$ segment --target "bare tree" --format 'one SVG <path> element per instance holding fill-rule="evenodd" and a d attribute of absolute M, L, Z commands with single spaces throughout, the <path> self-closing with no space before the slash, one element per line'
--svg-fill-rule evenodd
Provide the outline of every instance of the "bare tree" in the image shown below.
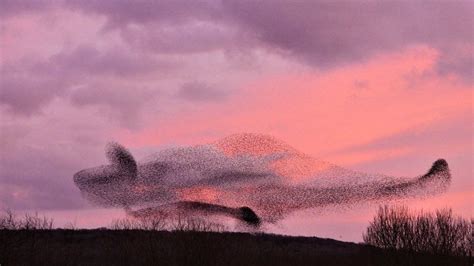
<path fill-rule="evenodd" d="M 33 214 L 26 213 L 22 218 L 18 218 L 11 209 L 6 209 L 0 216 L 0 229 L 9 230 L 18 230 L 22 229 L 29 230 L 49 230 L 53 228 L 53 219 L 44 216 L 42 217 L 38 215 L 38 213 Z"/>
<path fill-rule="evenodd" d="M 138 219 L 141 228 L 147 230 L 165 230 L 166 227 L 168 222 L 168 218 L 169 218 L 167 214 L 163 212 L 156 212 L 151 215 L 146 217 L 142 217 Z"/>
<path fill-rule="evenodd" d="M 407 207 L 392 207 L 384 206 L 379 208 L 378 212 L 368 227 L 366 232 L 363 236 L 364 241 L 368 244 L 384 248 L 448 255 L 453 255 L 466 256 L 472 253 L 473 233 L 473 222 L 469 223 L 466 219 L 454 216 L 451 209 L 444 209 L 436 211 L 434 214 L 422 212 L 416 213 L 410 213 Z"/>
<path fill-rule="evenodd" d="M 0 229 L 9 230 L 14 230 L 18 228 L 19 226 L 17 219 L 15 215 L 12 210 L 8 209 L 6 209 L 0 216 Z"/>
<path fill-rule="evenodd" d="M 225 225 L 215 222 L 210 221 L 204 218 L 190 216 L 178 214 L 175 218 L 171 220 L 170 226 L 170 230 L 175 231 L 186 231 L 215 232 L 220 232 L 228 230 Z"/>
<path fill-rule="evenodd" d="M 111 229 L 116 230 L 129 230 L 140 229 L 140 227 L 137 221 L 137 220 L 130 218 L 125 218 L 121 219 L 117 219 L 113 220 L 110 226 Z"/>
<path fill-rule="evenodd" d="M 39 216 L 38 213 L 32 214 L 34 215 L 26 213 L 23 218 L 20 222 L 20 229 L 33 230 L 51 230 L 53 227 L 53 220 L 44 216 L 42 217 Z"/>
<path fill-rule="evenodd" d="M 109 228 L 116 230 L 153 230 L 158 231 L 162 230 L 181 231 L 222 232 L 228 229 L 222 224 L 216 222 L 212 222 L 202 218 L 196 217 L 191 217 L 184 215 L 178 215 L 175 217 L 171 217 L 164 213 L 159 212 L 152 215 L 145 216 L 147 217 L 115 219 Z"/>
<path fill-rule="evenodd" d="M 113 220 L 111 225 L 111 229 L 118 230 L 154 230 L 156 231 L 165 230 L 168 224 L 168 216 L 164 213 L 158 212 L 151 215 L 144 217 L 134 218 L 132 217 Z"/>

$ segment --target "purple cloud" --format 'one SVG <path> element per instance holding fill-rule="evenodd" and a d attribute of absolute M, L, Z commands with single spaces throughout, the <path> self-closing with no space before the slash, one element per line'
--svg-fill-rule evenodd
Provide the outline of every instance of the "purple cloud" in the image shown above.
<path fill-rule="evenodd" d="M 63 51 L 52 56 L 46 60 L 30 62 L 21 61 L 14 64 L 5 64 L 2 71 L 0 103 L 13 113 L 30 115 L 39 111 L 55 97 L 65 96 L 72 87 L 90 83 L 97 79 L 110 79 L 110 77 L 123 78 L 132 78 L 136 76 L 144 75 L 159 70 L 165 72 L 175 68 L 176 64 L 169 61 L 157 60 L 152 57 L 134 53 L 124 50 L 110 50 L 100 51 L 96 48 L 91 46 L 80 46 L 70 51 Z M 95 99 L 85 100 L 84 97 L 95 98 L 90 95 L 85 95 L 73 97 L 75 102 L 79 104 L 84 104 L 88 101 L 97 104 L 103 102 L 113 105 L 122 104 L 118 98 L 110 94 L 105 88 L 102 92 L 98 91 Z M 140 92 L 130 91 L 128 96 L 124 98 L 123 103 L 137 102 L 135 95 L 140 95 Z M 108 94 L 103 96 L 108 98 L 100 100 L 101 94 Z M 111 87 L 116 84 L 106 84 Z"/>
<path fill-rule="evenodd" d="M 155 23 L 151 23 L 145 24 L 139 27 L 125 27 L 121 29 L 121 35 L 124 41 L 136 49 L 148 51 L 159 54 L 185 54 L 192 53 L 211 52 L 217 50 L 227 50 L 240 48 L 249 48 L 252 43 L 249 37 L 244 34 L 240 29 L 230 25 L 204 21 L 193 21 L 185 24 L 171 25 L 166 25 Z"/>
<path fill-rule="evenodd" d="M 175 66 L 170 62 L 157 60 L 152 57 L 130 52 L 126 50 L 111 49 L 103 51 L 99 51 L 96 47 L 85 45 L 81 45 L 70 51 L 64 51 L 52 56 L 48 61 L 39 63 L 34 66 L 33 71 L 43 74 L 52 73 L 58 75 L 64 76 L 85 78 L 90 75 L 105 75 L 130 76 L 148 73 L 157 69 L 164 70 Z"/>
<path fill-rule="evenodd" d="M 51 8 L 52 7 L 61 3 L 61 1 L 57 1 L 53 0 L 49 1 L 45 1 L 23 0 L 0 0 L 0 16 L 7 17 L 26 12 L 36 12 Z"/>
<path fill-rule="evenodd" d="M 119 128 L 135 129 L 142 125 L 141 116 L 149 115 L 147 122 L 159 123 L 160 110 L 167 110 L 167 115 L 172 118 L 186 100 L 194 105 L 225 101 L 229 95 L 228 90 L 211 84 L 224 84 L 230 88 L 239 88 L 242 80 L 248 81 L 269 74 L 275 57 L 282 64 L 289 62 L 322 69 L 362 61 L 378 53 L 418 44 L 426 44 L 440 51 L 439 73 L 448 75 L 455 73 L 472 81 L 472 41 L 473 1 L 397 2 L 253 1 L 79 1 L 21 1 L 0 0 L 0 27 L 12 27 L 1 33 L 2 48 L 10 48 L 2 59 L 0 85 L 1 125 L 0 202 L 14 208 L 56 208 L 81 206 L 79 195 L 69 180 L 73 172 L 96 162 L 89 157 L 102 158 L 102 145 Z M 445 136 L 460 137 L 462 143 L 469 141 L 470 123 L 467 119 L 454 125 L 440 126 L 418 135 L 411 131 L 346 151 L 353 152 L 382 149 L 405 143 L 412 146 L 444 142 Z M 243 55 L 262 54 L 266 58 L 260 63 L 258 72 L 248 64 L 238 69 L 230 65 L 225 53 L 240 51 L 231 55 L 240 59 Z M 64 19 L 74 15 L 75 20 L 64 30 Z M 362 89 L 368 85 L 361 80 L 354 85 Z M 190 82 L 182 84 L 183 80 L 204 80 L 207 82 Z M 424 158 L 421 166 L 434 158 Z M 34 24 L 42 24 L 37 33 Z M 33 115 L 46 112 L 45 117 Z M 260 60 L 257 56 L 245 60 Z M 57 118 L 53 113 L 65 113 Z M 99 147 L 99 151 L 90 147 Z"/>
<path fill-rule="evenodd" d="M 126 29 L 131 23 L 136 27 L 153 25 L 154 30 L 147 30 L 152 34 L 143 38 L 150 39 L 157 38 L 155 50 L 168 49 L 173 45 L 159 38 L 165 29 L 173 25 L 175 32 L 166 34 L 172 36 L 186 31 L 181 26 L 197 25 L 195 22 L 218 25 L 222 27 L 238 27 L 241 34 L 247 34 L 254 37 L 269 47 L 295 56 L 315 66 L 327 66 L 336 65 L 347 61 L 362 60 L 377 52 L 421 42 L 440 46 L 448 42 L 471 42 L 472 33 L 468 25 L 472 25 L 473 3 L 469 1 L 441 2 L 359 2 L 347 1 L 339 2 L 299 1 L 295 2 L 283 1 L 230 1 L 180 2 L 168 1 L 131 3 L 126 1 L 115 2 L 93 1 L 81 2 L 77 1 L 72 4 L 75 9 L 104 15 L 108 21 L 108 28 L 119 28 Z M 207 34 L 210 29 L 202 27 L 194 30 L 196 35 L 200 33 Z M 238 45 L 246 45 L 248 38 L 241 38 Z M 216 42 L 208 42 L 208 48 L 213 50 Z M 179 37 L 174 44 L 179 46 L 184 45 Z M 214 38 L 218 38 L 220 33 L 216 32 Z M 190 41 L 198 37 L 193 36 Z M 230 45 L 225 42 L 221 45 Z"/>
<path fill-rule="evenodd" d="M 468 46 L 472 45 L 472 33 L 469 25 L 473 25 L 474 5 L 472 1 L 404 2 L 356 2 L 350 1 L 336 2 L 304 1 L 291 2 L 278 0 L 253 2 L 249 1 L 178 1 L 140 2 L 76 1 L 68 3 L 67 7 L 84 12 L 103 15 L 107 20 L 105 30 L 119 29 L 123 40 L 136 49 L 144 49 L 156 53 L 187 53 L 206 52 L 218 50 L 253 49 L 264 48 L 277 53 L 296 58 L 305 63 L 318 68 L 334 67 L 344 64 L 364 60 L 377 53 L 422 43 L 432 46 L 440 50 L 439 72 L 446 74 L 454 73 L 468 80 L 472 80 L 472 60 L 465 59 L 472 56 L 468 53 L 453 57 L 451 52 L 461 45 Z"/>
<path fill-rule="evenodd" d="M 439 46 L 448 42 L 471 42 L 472 33 L 467 25 L 472 25 L 473 3 L 468 1 L 460 2 L 355 2 L 351 1 L 334 3 L 328 2 L 306 1 L 291 2 L 285 1 L 265 1 L 257 2 L 227 1 L 225 6 L 229 16 L 242 26 L 252 30 L 256 33 L 259 39 L 269 46 L 286 51 L 316 66 L 328 66 L 351 61 L 364 59 L 377 52 L 419 42 Z"/>
<path fill-rule="evenodd" d="M 30 115 L 37 113 L 40 109 L 48 103 L 55 97 L 61 94 L 66 85 L 63 81 L 55 80 L 51 78 L 45 78 L 34 76 L 29 76 L 25 74 L 23 75 L 19 75 L 3 76 L 0 81 L 1 85 L 0 96 L 0 106 L 2 106 L 8 111 L 15 114 Z"/>
<path fill-rule="evenodd" d="M 183 84 L 178 91 L 176 96 L 183 99 L 193 101 L 214 101 L 221 100 L 227 97 L 229 92 L 222 89 L 218 89 L 208 84 L 200 82 L 189 82 Z"/>
<path fill-rule="evenodd" d="M 8 147 L 0 153 L 2 162 L 0 165 L 0 207 L 7 207 L 15 209 L 28 209 L 77 208 L 85 205 L 80 201 L 80 196 L 68 180 L 68 178 L 73 172 L 73 168 L 80 166 L 82 160 L 78 159 L 79 154 L 69 154 L 66 149 L 60 147 L 59 142 L 52 142 L 48 149 L 40 144 L 35 146 L 24 143 L 17 147 Z M 68 150 L 86 155 L 86 149 L 82 148 L 81 150 Z M 21 139 L 25 140 L 25 136 Z"/>
<path fill-rule="evenodd" d="M 66 4 L 67 7 L 82 11 L 86 13 L 92 13 L 106 16 L 108 22 L 106 28 L 114 28 L 123 27 L 132 24 L 140 24 L 157 21 L 173 25 L 177 23 L 185 23 L 194 20 L 213 20 L 222 16 L 219 2 L 215 1 L 137 1 L 133 2 L 127 1 L 107 1 L 93 0 L 91 1 L 68 1 Z"/>
<path fill-rule="evenodd" d="M 140 118 L 139 114 L 141 109 L 150 101 L 155 101 L 157 97 L 163 93 L 158 89 L 154 89 L 130 86 L 131 87 L 117 86 L 110 87 L 109 84 L 95 84 L 77 88 L 71 92 L 70 99 L 73 104 L 77 106 L 90 106 L 107 107 L 111 117 L 117 119 L 123 127 L 134 128 L 140 124 Z"/>

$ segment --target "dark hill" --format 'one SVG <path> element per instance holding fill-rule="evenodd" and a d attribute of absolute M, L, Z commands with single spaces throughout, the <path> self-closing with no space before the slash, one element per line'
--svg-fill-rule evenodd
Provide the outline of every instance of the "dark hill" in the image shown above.
<path fill-rule="evenodd" d="M 365 245 L 313 237 L 295 237 L 264 234 L 175 231 L 107 230 L 61 230 L 22 230 L 14 231 L 0 230 L 0 266 L 15 265 L 222 265 L 226 266 L 239 265 L 391 265 L 472 265 L 468 258 L 443 257 L 424 254 L 409 254 L 400 252 L 388 251 Z"/>

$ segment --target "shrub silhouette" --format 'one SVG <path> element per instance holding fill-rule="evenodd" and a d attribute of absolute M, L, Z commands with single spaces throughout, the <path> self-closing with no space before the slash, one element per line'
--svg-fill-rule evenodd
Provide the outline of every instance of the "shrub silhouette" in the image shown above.
<path fill-rule="evenodd" d="M 226 226 L 220 223 L 212 222 L 202 218 L 182 216 L 178 215 L 177 217 L 170 217 L 164 213 L 157 213 L 151 216 L 135 218 L 125 218 L 113 220 L 110 229 L 115 230 L 133 230 L 166 231 L 188 231 L 211 232 L 223 232 L 228 230 Z"/>
<path fill-rule="evenodd" d="M 17 217 L 14 212 L 9 209 L 5 209 L 3 213 L 0 214 L 0 230 L 49 230 L 53 229 L 53 219 L 45 217 L 46 216 L 40 217 L 38 213 L 32 214 L 27 213 L 22 217 Z"/>
<path fill-rule="evenodd" d="M 407 207 L 402 206 L 394 207 L 384 206 L 379 208 L 378 212 L 369 226 L 363 237 L 365 243 L 382 248 L 419 252 L 455 256 L 467 256 L 472 254 L 473 236 L 473 222 L 469 222 L 461 217 L 454 216 L 451 209 L 447 209 L 437 210 L 434 214 L 425 212 L 411 213 Z"/>

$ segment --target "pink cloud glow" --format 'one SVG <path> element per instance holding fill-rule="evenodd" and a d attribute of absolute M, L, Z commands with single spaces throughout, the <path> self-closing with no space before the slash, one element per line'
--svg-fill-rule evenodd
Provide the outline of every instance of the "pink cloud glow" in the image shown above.
<path fill-rule="evenodd" d="M 257 5 L 247 2 L 231 1 L 182 4 L 164 1 L 131 4 L 125 1 L 112 4 L 108 1 L 4 1 L 0 12 L 0 208 L 9 207 L 20 210 L 34 210 L 53 215 L 60 223 L 77 220 L 78 226 L 91 227 L 108 225 L 111 218 L 123 215 L 122 210 L 98 210 L 88 205 L 72 182 L 72 175 L 80 169 L 106 163 L 102 149 L 108 141 L 115 140 L 124 144 L 139 159 L 162 147 L 210 143 L 235 133 L 248 132 L 268 134 L 286 142 L 299 155 L 277 162 L 274 166 L 284 175 L 295 181 L 314 170 L 313 156 L 354 170 L 400 176 L 413 176 L 423 173 L 435 159 L 446 158 L 452 171 L 453 179 L 449 192 L 436 198 L 408 201 L 409 205 L 419 209 L 433 209 L 447 206 L 466 217 L 472 217 L 473 171 L 473 131 L 472 34 L 466 25 L 472 25 L 472 1 L 366 3 L 363 11 L 357 3 L 336 5 L 315 1 L 262 1 Z M 338 212 L 315 210 L 310 215 L 297 213 L 271 229 L 275 232 L 327 236 L 357 241 L 378 206 L 355 207 Z M 191 200 L 219 197 L 221 192 L 202 187 L 182 192 L 182 198 Z M 237 154 L 239 147 L 220 147 L 229 154 Z M 244 147 L 257 154 L 269 152 L 255 147 Z"/>
<path fill-rule="evenodd" d="M 220 105 L 211 105 L 196 112 L 188 110 L 158 122 L 158 126 L 151 125 L 143 131 L 118 133 L 119 138 L 130 146 L 138 146 L 167 143 L 177 136 L 187 136 L 187 143 L 198 143 L 204 141 L 212 141 L 212 137 L 201 136 L 192 137 L 189 132 L 196 133 L 212 130 L 222 135 L 238 132 L 262 132 L 274 135 L 308 154 L 322 156 L 329 153 L 394 135 L 410 130 L 415 130 L 461 116 L 471 109 L 471 87 L 453 77 L 438 75 L 432 71 L 438 57 L 436 50 L 426 47 L 417 47 L 397 53 L 381 55 L 365 63 L 325 72 L 313 72 L 287 76 L 267 77 L 244 86 L 242 94 L 231 102 Z M 330 155 L 328 159 L 345 164 L 352 164 L 369 160 L 383 155 L 398 156 L 413 152 L 412 146 L 387 149 L 364 154 L 356 154 L 351 157 L 343 153 Z"/>

